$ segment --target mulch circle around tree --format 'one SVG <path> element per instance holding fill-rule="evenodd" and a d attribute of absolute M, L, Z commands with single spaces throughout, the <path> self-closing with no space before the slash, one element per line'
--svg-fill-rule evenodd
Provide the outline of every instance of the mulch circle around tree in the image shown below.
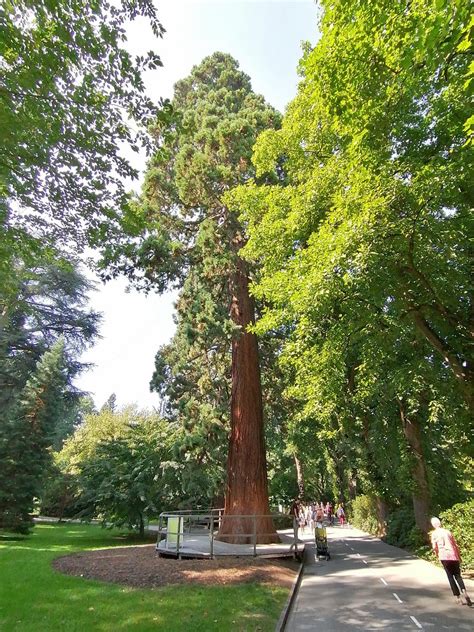
<path fill-rule="evenodd" d="M 139 588 L 152 588 L 180 584 L 213 585 L 227 585 L 254 582 L 290 587 L 298 571 L 299 564 L 293 560 L 267 559 L 248 557 L 223 557 L 212 559 L 179 560 L 160 557 L 155 550 L 155 545 L 141 545 L 143 546 L 120 547 L 83 552 L 60 557 L 53 560 L 52 565 L 58 571 L 66 574 Z"/>

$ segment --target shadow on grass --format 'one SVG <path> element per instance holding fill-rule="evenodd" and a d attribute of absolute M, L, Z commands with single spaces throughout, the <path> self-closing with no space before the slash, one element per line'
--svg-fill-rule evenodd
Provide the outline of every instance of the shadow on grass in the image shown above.
<path fill-rule="evenodd" d="M 0 534 L 0 542 L 17 541 L 24 541 L 27 537 L 28 536 L 18 535 L 20 534 L 15 535 L 7 534 Z"/>

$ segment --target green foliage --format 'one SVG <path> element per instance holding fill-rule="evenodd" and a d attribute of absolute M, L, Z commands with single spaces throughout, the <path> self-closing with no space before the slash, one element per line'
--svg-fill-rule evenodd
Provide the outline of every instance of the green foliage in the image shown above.
<path fill-rule="evenodd" d="M 63 394 L 65 388 L 63 342 L 59 340 L 50 350 L 44 353 L 21 393 L 17 404 L 7 419 L 3 419 L 0 431 L 0 459 L 2 463 L 0 493 L 0 526 L 5 529 L 26 533 L 32 524 L 31 515 L 34 498 L 40 494 L 42 478 L 51 458 L 46 448 L 51 445 L 55 424 L 62 414 Z"/>
<path fill-rule="evenodd" d="M 159 349 L 155 359 L 155 370 L 150 387 L 157 391 L 166 403 L 165 415 L 178 424 L 179 429 L 174 436 L 174 457 L 184 465 L 181 475 L 183 496 L 190 502 L 209 506 L 215 503 L 222 505 L 224 469 L 226 460 L 231 386 L 229 353 L 232 326 L 229 322 L 226 307 L 220 301 L 226 285 L 220 276 L 203 277 L 194 268 L 189 274 L 176 305 L 177 315 L 177 330 L 171 342 Z"/>
<path fill-rule="evenodd" d="M 392 545 L 408 549 L 433 562 L 438 561 L 431 553 L 431 549 L 424 546 L 424 535 L 416 526 L 412 508 L 401 506 L 390 512 L 387 523 L 387 532 L 384 540 Z M 474 532 L 473 527 L 474 503 L 472 499 L 466 502 L 456 504 L 440 514 L 442 521 L 442 526 L 450 530 L 453 534 L 460 548 L 464 569 L 474 569 Z M 351 503 L 351 523 L 356 527 L 378 536 L 377 510 L 375 500 L 369 496 L 362 495 L 355 498 Z"/>
<path fill-rule="evenodd" d="M 392 512 L 389 516 L 387 523 L 387 533 L 385 538 L 386 542 L 392 545 L 413 550 L 423 546 L 425 539 L 423 532 L 416 526 L 413 510 L 407 507 L 401 507 Z"/>
<path fill-rule="evenodd" d="M 352 525 L 362 530 L 375 535 L 378 535 L 378 529 L 377 508 L 376 503 L 374 498 L 367 495 L 359 495 L 351 502 L 350 511 L 350 520 Z"/>
<path fill-rule="evenodd" d="M 146 522 L 152 517 L 156 517 L 171 503 L 176 488 L 173 465 L 170 461 L 170 429 L 168 423 L 155 417 L 141 418 L 138 423 L 130 428 L 124 437 L 98 443 L 95 448 L 94 455 L 80 464 L 79 484 L 82 490 L 79 503 L 85 507 L 81 512 L 82 517 L 100 517 L 104 523 L 119 527 L 126 526 L 131 529 L 138 529 L 143 536 Z"/>
<path fill-rule="evenodd" d="M 78 504 L 78 499 L 80 492 L 77 477 L 67 472 L 62 471 L 58 466 L 54 464 L 48 469 L 48 473 L 44 480 L 40 498 L 39 514 L 43 516 L 56 517 L 60 519 L 73 517 L 79 512 L 81 508 Z"/>
<path fill-rule="evenodd" d="M 131 206 L 122 219 L 122 233 L 104 246 L 102 265 L 105 274 L 126 274 L 137 286 L 161 291 L 174 284 L 182 286 L 191 268 L 196 270 L 195 285 L 200 277 L 202 291 L 210 293 L 216 284 L 228 295 L 225 283 L 234 268 L 235 258 L 231 252 L 239 247 L 238 237 L 243 228 L 235 213 L 230 212 L 222 200 L 223 192 L 251 178 L 256 172 L 251 162 L 252 149 L 259 131 L 279 125 L 279 114 L 265 102 L 263 97 L 252 92 L 249 77 L 239 70 L 237 62 L 229 55 L 217 51 L 194 67 L 189 76 L 176 84 L 170 111 L 159 116 L 152 128 L 153 135 L 159 148 L 149 162 L 141 199 Z M 219 304 L 212 307 L 219 312 Z"/>
<path fill-rule="evenodd" d="M 2 259 L 11 265 L 19 251 L 26 257 L 34 249 L 44 251 L 45 247 L 74 242 L 79 247 L 100 242 L 114 228 L 114 222 L 128 201 L 124 185 L 125 177 L 137 177 L 136 169 L 122 156 L 120 146 L 124 143 L 136 151 L 140 145 L 147 144 L 146 127 L 156 115 L 156 106 L 145 96 L 142 72 L 162 66 L 159 56 L 151 52 L 142 57 L 133 58 L 124 48 L 126 22 L 140 16 L 146 17 L 156 37 L 160 37 L 163 31 L 152 2 L 148 0 L 135 0 L 110 4 L 104 0 L 86 3 L 75 0 L 47 1 L 13 0 L 2 4 L 0 16 L 0 57 L 2 69 L 0 84 L 0 120 L 2 131 L 0 150 L 0 238 Z M 9 268 L 0 266 L 0 281 Z M 136 132 L 129 121 L 139 127 Z"/>
<path fill-rule="evenodd" d="M 112 393 L 107 400 L 103 405 L 101 409 L 103 411 L 108 410 L 112 412 L 115 412 L 116 408 L 116 394 Z"/>
<path fill-rule="evenodd" d="M 179 504 L 181 498 L 180 477 L 184 467 L 173 459 L 173 448 L 176 441 L 176 425 L 151 413 L 143 412 L 131 407 L 115 411 L 108 407 L 103 407 L 100 412 L 86 416 L 83 425 L 67 440 L 55 459 L 60 474 L 51 480 L 43 500 L 44 507 L 51 507 L 56 512 L 61 511 L 63 515 L 75 515 L 87 519 L 99 518 L 106 524 L 139 530 L 143 534 L 146 522 L 164 510 Z"/>
<path fill-rule="evenodd" d="M 462 560 L 462 564 L 465 569 L 474 570 L 474 498 L 466 502 L 456 504 L 439 515 L 442 522 L 442 526 L 450 530 L 453 534 L 460 549 Z"/>
<path fill-rule="evenodd" d="M 283 514 L 277 516 L 273 518 L 273 523 L 275 527 L 277 530 L 284 529 L 289 529 L 293 528 L 293 517 L 290 515 L 283 515 Z"/>
<path fill-rule="evenodd" d="M 115 412 L 106 408 L 99 411 L 85 416 L 83 424 L 77 428 L 74 434 L 66 440 L 57 458 L 59 467 L 64 467 L 73 474 L 77 473 L 82 463 L 94 457 L 96 449 L 99 444 L 120 439 L 127 435 L 131 427 L 139 424 L 142 417 L 141 413 L 133 406 L 129 406 Z"/>
<path fill-rule="evenodd" d="M 0 548 L 2 559 L 2 580 L 0 584 L 0 627 L 5 630 L 23 629 L 28 630 L 39 629 L 43 632 L 111 629 L 134 632 L 152 632 L 162 628 L 174 632 L 184 632 L 191 629 L 197 632 L 217 632 L 230 629 L 249 630 L 249 621 L 257 621 L 262 632 L 272 632 L 288 595 L 288 590 L 279 587 L 253 583 L 234 586 L 197 586 L 192 584 L 151 589 L 131 589 L 118 585 L 64 575 L 54 570 L 50 562 L 59 555 L 110 547 L 136 545 L 137 541 L 115 531 L 104 530 L 96 525 L 38 525 L 30 539 L 0 539 Z M 219 613 L 211 618 L 208 614 L 215 611 L 215 604 L 219 604 Z"/>
<path fill-rule="evenodd" d="M 289 106 L 280 130 L 267 130 L 258 138 L 254 151 L 256 178 L 225 195 L 226 204 L 247 223 L 249 237 L 243 255 L 260 266 L 253 288 L 254 295 L 266 305 L 255 330 L 260 334 L 284 331 L 279 363 L 290 378 L 284 395 L 296 402 L 296 444 L 310 425 L 332 461 L 339 494 L 347 495 L 348 480 L 356 476 L 362 492 L 379 494 L 393 501 L 411 491 L 415 502 L 422 495 L 425 515 L 432 494 L 445 500 L 461 487 L 462 469 L 472 454 L 471 412 L 473 403 L 469 322 L 472 305 L 468 244 L 472 191 L 466 130 L 462 127 L 471 109 L 465 83 L 470 59 L 458 46 L 466 37 L 470 16 L 467 3 L 397 2 L 360 3 L 340 0 L 322 3 L 321 37 L 314 49 L 307 50 L 299 66 L 302 78 L 296 99 Z M 444 497 L 442 477 L 450 479 L 451 491 Z M 399 541 L 416 541 L 417 533 L 403 534 Z"/>
<path fill-rule="evenodd" d="M 0 284 L 0 407 L 7 407 L 13 403 L 17 393 L 24 385 L 28 376 L 43 353 L 50 348 L 61 336 L 64 340 L 65 352 L 67 359 L 69 382 L 82 370 L 83 366 L 76 358 L 96 336 L 100 316 L 87 307 L 88 293 L 94 288 L 79 270 L 77 262 L 68 261 L 63 258 L 51 256 L 37 259 L 32 266 L 18 259 L 9 271 L 11 285 L 7 288 Z"/>
<path fill-rule="evenodd" d="M 66 439 L 71 436 L 74 432 L 84 421 L 86 415 L 95 413 L 95 405 L 91 396 L 82 394 L 74 389 L 74 392 L 68 392 L 68 396 L 66 400 L 66 409 L 63 413 L 60 420 L 56 423 L 52 447 L 54 451 L 59 451 L 62 447 Z"/>
<path fill-rule="evenodd" d="M 53 446 L 57 448 L 81 419 L 81 395 L 71 383 L 84 366 L 76 358 L 97 334 L 98 315 L 86 309 L 87 295 L 90 285 L 73 265 L 60 259 L 55 264 L 40 259 L 33 268 L 17 261 L 13 269 L 15 280 L 7 290 L 0 288 L 0 415 L 0 456 L 2 463 L 0 474 L 0 525 L 25 532 L 31 524 L 30 513 L 33 507 L 34 498 L 40 495 L 43 481 L 51 462 L 48 449 Z"/>

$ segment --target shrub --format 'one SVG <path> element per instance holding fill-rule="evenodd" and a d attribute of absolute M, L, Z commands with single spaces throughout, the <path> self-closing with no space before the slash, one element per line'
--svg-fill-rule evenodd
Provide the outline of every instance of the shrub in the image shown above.
<path fill-rule="evenodd" d="M 457 504 L 440 514 L 440 517 L 443 522 L 443 526 L 452 532 L 457 542 L 460 549 L 464 568 L 470 570 L 474 569 L 474 498 L 466 502 Z"/>
<path fill-rule="evenodd" d="M 373 497 L 365 495 L 359 495 L 351 502 L 351 523 L 356 527 L 371 534 L 378 535 L 378 530 L 377 509 L 375 500 Z"/>
<path fill-rule="evenodd" d="M 79 494 L 79 490 L 76 477 L 67 473 L 63 472 L 58 469 L 54 469 L 46 480 L 40 500 L 40 514 L 46 516 L 56 517 L 60 519 L 74 517 L 80 509 L 77 502 Z"/>
<path fill-rule="evenodd" d="M 409 507 L 402 507 L 390 513 L 387 523 L 387 533 L 384 539 L 389 544 L 403 548 L 413 549 L 417 549 L 425 544 L 425 538 L 423 533 L 416 525 L 413 509 Z"/>

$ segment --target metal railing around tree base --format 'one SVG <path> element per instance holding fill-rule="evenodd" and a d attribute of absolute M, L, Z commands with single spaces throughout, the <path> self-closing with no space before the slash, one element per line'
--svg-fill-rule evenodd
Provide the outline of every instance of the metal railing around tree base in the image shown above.
<path fill-rule="evenodd" d="M 178 557 L 187 556 L 203 556 L 212 558 L 219 555 L 248 555 L 249 547 L 254 557 L 261 555 L 298 555 L 298 529 L 291 515 L 281 513 L 265 514 L 224 514 L 224 509 L 211 509 L 206 511 L 199 511 L 189 510 L 166 512 L 161 513 L 159 517 L 158 534 L 156 549 L 159 553 L 171 555 Z M 257 540 L 261 537 L 270 537 L 275 536 L 275 531 L 264 533 L 257 530 L 258 521 L 266 518 L 285 526 L 291 533 L 279 534 L 285 540 L 277 544 L 259 544 Z M 222 540 L 216 539 L 223 520 L 227 521 L 236 520 L 244 520 L 252 525 L 251 533 L 222 533 Z M 243 544 L 235 543 L 237 539 L 244 539 Z M 236 547 L 246 547 L 246 551 L 240 550 Z M 231 543 L 226 542 L 226 538 L 232 539 Z"/>

